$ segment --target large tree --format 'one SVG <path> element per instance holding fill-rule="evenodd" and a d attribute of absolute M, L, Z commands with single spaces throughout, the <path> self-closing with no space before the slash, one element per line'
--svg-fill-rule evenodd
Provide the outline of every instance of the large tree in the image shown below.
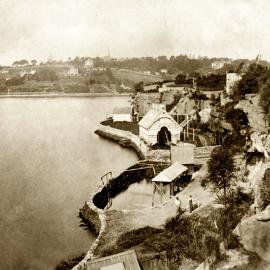
<path fill-rule="evenodd" d="M 215 191 L 223 191 L 224 199 L 224 205 L 226 205 L 226 202 L 227 190 L 231 187 L 232 181 L 234 177 L 234 173 L 235 167 L 232 155 L 228 149 L 224 147 L 221 146 L 214 149 L 208 162 L 208 173 L 207 177 L 203 180 L 202 184 L 208 186 L 208 185 L 212 187 Z"/>

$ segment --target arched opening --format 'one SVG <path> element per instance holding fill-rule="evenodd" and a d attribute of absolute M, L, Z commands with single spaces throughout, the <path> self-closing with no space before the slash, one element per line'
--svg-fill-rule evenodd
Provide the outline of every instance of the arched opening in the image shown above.
<path fill-rule="evenodd" d="M 157 136 L 157 145 L 162 148 L 164 148 L 169 147 L 171 140 L 171 133 L 168 129 L 167 127 L 162 127 L 158 133 Z"/>

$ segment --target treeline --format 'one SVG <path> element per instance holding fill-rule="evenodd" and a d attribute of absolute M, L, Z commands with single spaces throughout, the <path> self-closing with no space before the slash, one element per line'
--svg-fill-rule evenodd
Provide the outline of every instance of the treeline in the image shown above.
<path fill-rule="evenodd" d="M 224 74 L 217 74 L 201 75 L 198 73 L 192 73 L 188 76 L 183 74 L 178 74 L 175 79 L 175 83 L 179 85 L 185 84 L 190 85 L 194 84 L 195 82 L 197 86 L 205 88 L 210 88 L 214 90 L 217 90 L 224 89 L 226 82 L 226 75 Z"/>

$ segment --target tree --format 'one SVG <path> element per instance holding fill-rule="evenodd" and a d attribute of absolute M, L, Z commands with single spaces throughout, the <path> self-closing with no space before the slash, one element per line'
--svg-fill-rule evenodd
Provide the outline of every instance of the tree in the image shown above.
<path fill-rule="evenodd" d="M 33 59 L 32 61 L 31 59 L 31 64 L 33 65 L 37 65 L 37 60 Z"/>
<path fill-rule="evenodd" d="M 144 92 L 144 82 L 140 81 L 142 82 L 137 83 L 134 85 L 134 89 L 135 93 L 142 92 Z"/>
<path fill-rule="evenodd" d="M 243 110 L 239 109 L 234 109 L 232 106 L 229 110 L 225 112 L 225 119 L 229 122 L 230 122 L 236 132 L 240 132 L 241 128 L 248 125 L 248 120 L 247 116 L 244 112 Z"/>
<path fill-rule="evenodd" d="M 234 175 L 235 166 L 234 163 L 233 158 L 230 152 L 227 148 L 221 146 L 214 149 L 208 162 L 208 174 L 206 178 L 202 180 L 202 185 L 206 186 L 210 185 L 215 191 L 218 191 L 223 190 L 224 200 L 224 204 L 226 207 L 226 201 L 227 191 L 230 187 L 231 186 Z"/>

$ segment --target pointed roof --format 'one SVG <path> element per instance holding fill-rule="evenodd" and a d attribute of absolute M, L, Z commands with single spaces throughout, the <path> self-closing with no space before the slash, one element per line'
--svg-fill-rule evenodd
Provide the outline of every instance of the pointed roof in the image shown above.
<path fill-rule="evenodd" d="M 170 119 L 176 123 L 178 123 L 164 110 L 157 110 L 151 109 L 151 110 L 147 112 L 145 116 L 143 117 L 139 123 L 139 127 L 140 126 L 146 129 L 149 129 L 159 118 L 164 117 L 170 118 Z"/>
<path fill-rule="evenodd" d="M 164 170 L 152 179 L 153 182 L 165 182 L 170 183 L 173 181 L 183 173 L 189 169 L 187 167 L 183 165 L 178 162 L 175 162 L 175 163 L 166 169 Z"/>

